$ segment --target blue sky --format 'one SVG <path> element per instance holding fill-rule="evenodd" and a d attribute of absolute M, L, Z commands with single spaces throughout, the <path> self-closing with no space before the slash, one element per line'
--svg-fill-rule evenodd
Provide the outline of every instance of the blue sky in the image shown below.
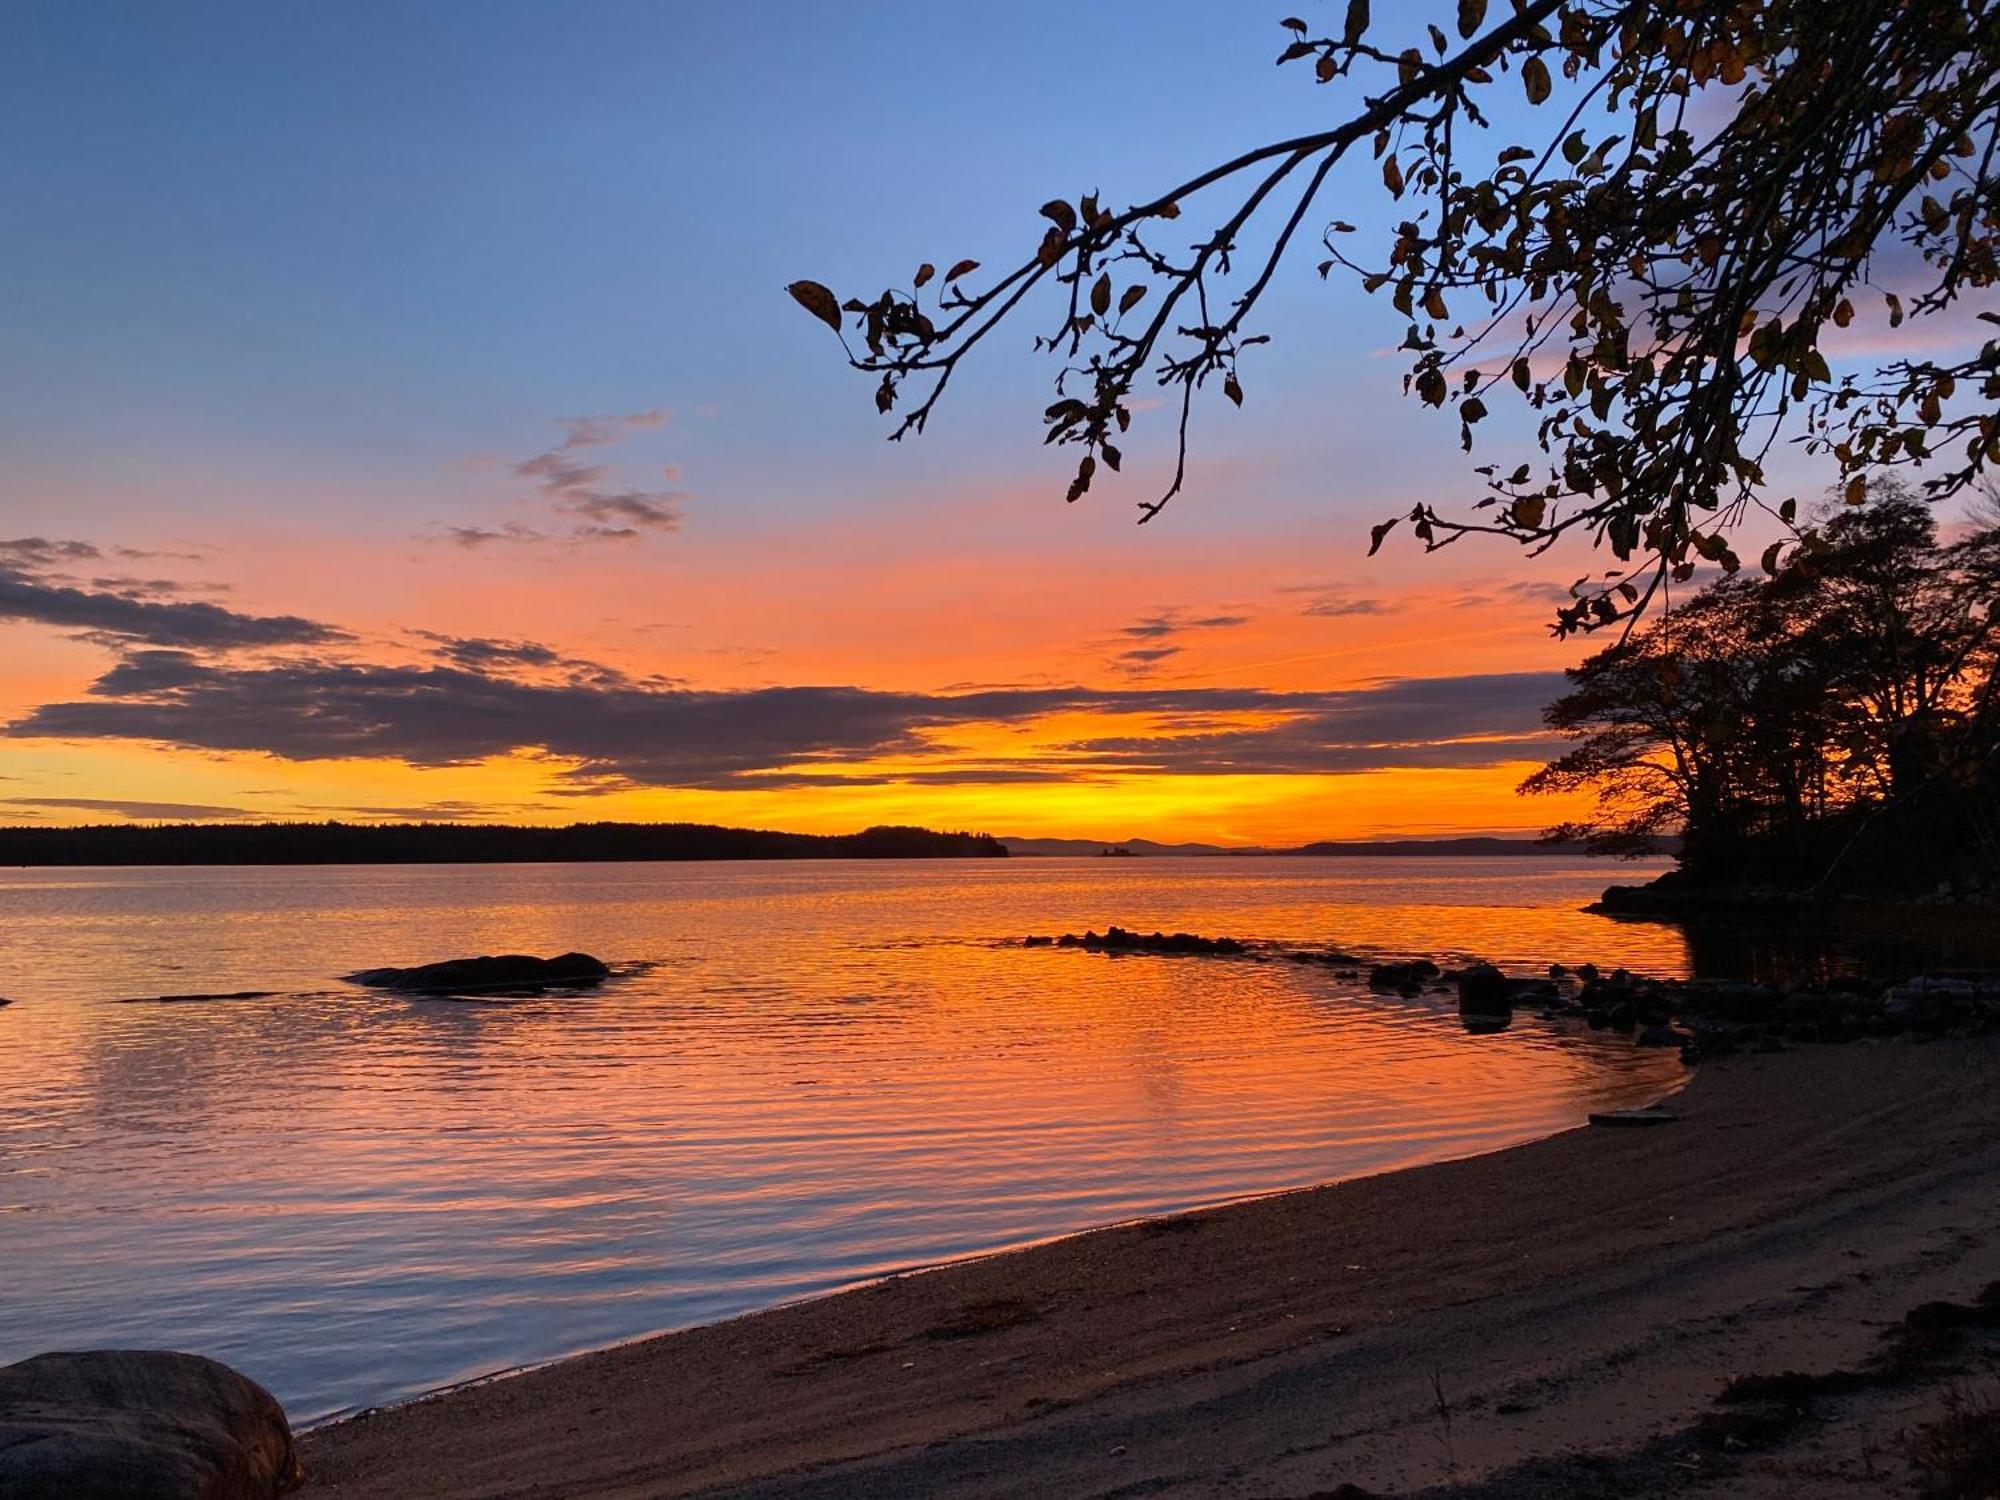
<path fill-rule="evenodd" d="M 831 336 L 783 294 L 801 276 L 867 296 L 928 260 L 1006 266 L 1033 250 L 1047 197 L 1137 201 L 1248 145 L 1314 128 L 1353 101 L 1273 62 L 1285 40 L 1276 11 L 1198 3 L 1006 5 L 362 3 L 129 4 L 16 0 L 0 5 L 0 547 L 10 538 L 74 543 L 0 556 L 21 600 L 0 628 L 16 666 L 0 676 L 0 776 L 22 784 L 18 816 L 59 816 L 38 794 L 281 813 L 346 806 L 502 807 L 515 816 L 679 815 L 821 827 L 956 816 L 1011 832 L 1271 837 L 1536 825 L 1560 810 L 1514 805 L 1533 714 L 1494 717 L 1496 675 L 1552 672 L 1588 649 L 1546 639 L 1547 591 L 1589 565 L 1577 556 L 1532 565 L 1501 545 L 1426 560 L 1404 545 L 1365 560 L 1368 525 L 1421 500 L 1478 494 L 1454 426 L 1400 396 L 1399 318 L 1348 280 L 1318 281 L 1310 243 L 1278 275 L 1259 323 L 1277 339 L 1244 359 L 1247 406 L 1198 405 L 1191 486 L 1158 524 L 1131 524 L 1171 463 L 1164 415 L 1136 424 L 1124 479 L 1063 507 L 1070 458 L 1038 443 L 1053 366 L 1030 350 L 1035 307 L 962 373 L 926 437 L 894 446 Z M 415 766 L 392 749 L 305 755 L 296 723 L 232 749 L 158 729 L 178 687 L 130 706 L 148 733 L 43 734 L 103 717 L 39 709 L 109 696 L 136 654 L 214 622 L 133 611 L 105 595 L 240 613 L 203 702 L 281 680 L 377 691 L 408 663 L 466 660 L 465 639 L 536 647 L 470 652 L 482 671 L 620 682 L 620 691 L 741 693 L 833 688 L 919 695 L 894 731 L 848 743 L 855 786 L 721 791 L 696 777 L 623 784 L 524 732 L 510 754 Z M 1027 792 L 1012 744 L 1033 739 L 1042 758 L 1160 730 L 1123 691 L 1139 682 L 1197 693 L 1260 690 L 1296 717 L 1265 773 L 1120 776 Z M 1413 678 L 1455 682 L 1432 742 L 1370 759 L 1344 744 L 1313 777 L 1295 743 L 1313 695 L 1388 691 Z M 1052 711 L 947 736 L 933 695 L 998 683 L 1075 688 L 1105 721 L 1084 729 Z M 660 524 L 603 545 L 547 532 L 587 495 L 657 496 Z M 1393 213 L 1369 160 L 1338 171 L 1314 216 L 1378 229 Z M 897 755 L 992 766 L 992 785 L 944 796 Z M 524 465 L 592 463 L 592 479 L 550 488 Z M 156 621 L 125 635 L 81 618 Z M 454 546 L 467 530 L 514 540 Z"/>

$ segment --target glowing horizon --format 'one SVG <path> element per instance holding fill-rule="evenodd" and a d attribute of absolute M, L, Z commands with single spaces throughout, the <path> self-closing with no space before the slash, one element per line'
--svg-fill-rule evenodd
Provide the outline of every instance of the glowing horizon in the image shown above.
<path fill-rule="evenodd" d="M 1247 405 L 1199 412 L 1189 489 L 1151 526 L 1131 522 L 1170 459 L 1162 432 L 1135 421 L 1125 474 L 1063 507 L 1064 461 L 1035 444 L 1051 368 L 1024 346 L 969 367 L 923 440 L 891 446 L 829 338 L 781 289 L 800 274 L 858 287 L 926 256 L 1004 258 L 1034 231 L 1032 206 L 1081 172 L 1063 124 L 1020 109 L 1024 78 L 1118 129 L 1094 135 L 1087 173 L 1115 197 L 1155 186 L 1241 132 L 1286 132 L 1314 114 L 1315 93 L 1272 76 L 1267 27 L 1175 0 L 1111 68 L 1045 46 L 1060 10 L 1026 5 L 999 23 L 889 6 L 859 17 L 773 0 L 746 19 L 640 10 L 604 27 L 447 3 L 318 20 L 310 48 L 283 16 L 245 6 L 221 34 L 198 16 L 139 10 L 111 28 L 70 7 L 21 10 L 0 25 L 0 111 L 41 147 L 7 164 L 13 222 L 0 246 L 21 318 L 0 358 L 0 437 L 10 453 L 0 527 L 0 821 L 59 825 L 173 807 L 203 818 L 671 819 L 822 832 L 894 821 L 1016 835 L 1243 843 L 1539 830 L 1577 809 L 1513 793 L 1551 748 L 1537 711 L 1592 643 L 1548 638 L 1552 601 L 1608 559 L 1574 547 L 1540 559 L 1476 542 L 1427 557 L 1400 536 L 1368 559 L 1368 527 L 1422 499 L 1480 493 L 1454 430 L 1399 394 L 1394 310 L 1300 264 L 1271 291 L 1272 342 L 1244 365 Z M 901 68 L 894 97 L 856 96 L 856 79 L 976 44 L 980 69 Z M 1327 202 L 1367 229 L 1391 209 L 1365 172 Z M 1193 122 L 1170 101 L 1199 94 L 1214 105 Z"/>

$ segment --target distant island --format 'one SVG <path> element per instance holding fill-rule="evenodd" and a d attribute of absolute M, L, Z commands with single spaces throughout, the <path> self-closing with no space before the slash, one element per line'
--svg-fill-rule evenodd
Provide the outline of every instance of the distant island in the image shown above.
<path fill-rule="evenodd" d="M 1124 855 L 1150 857 L 1236 856 L 1407 857 L 1579 856 L 1588 852 L 1581 842 L 1530 837 L 1465 836 L 1424 840 L 1320 841 L 1294 847 L 1224 846 L 1201 843 L 1166 844 L 1138 838 L 1111 843 L 1103 840 L 1005 837 L 998 840 L 1013 856 L 1067 856 Z M 1661 839 L 1659 853 L 1669 855 L 1674 851 L 1670 840 Z"/>
<path fill-rule="evenodd" d="M 583 823 L 554 827 L 430 823 L 374 824 L 269 822 L 244 824 L 98 825 L 75 827 L 0 827 L 0 866 L 500 863 L 808 859 L 915 859 L 1007 857 L 1008 850 L 990 835 L 883 825 L 848 835 L 816 835 L 682 823 Z"/>

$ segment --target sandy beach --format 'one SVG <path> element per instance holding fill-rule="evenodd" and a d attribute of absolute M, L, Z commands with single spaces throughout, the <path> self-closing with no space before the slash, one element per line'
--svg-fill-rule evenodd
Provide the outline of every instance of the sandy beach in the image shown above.
<path fill-rule="evenodd" d="M 301 1442 L 312 1492 L 360 1497 L 658 1496 L 713 1492 L 765 1496 L 1230 1495 L 1303 1498 L 1337 1491 L 1511 1496 L 1589 1494 L 1616 1477 L 1617 1494 L 1894 1494 L 1903 1433 L 1935 1412 L 1952 1380 L 1991 1373 L 1983 1333 L 1951 1363 L 1812 1401 L 1808 1420 L 1778 1422 L 1756 1442 L 1718 1433 L 1716 1398 L 1736 1375 L 1864 1367 L 1911 1308 L 1938 1300 L 1969 1303 L 2000 1274 L 2000 1040 L 1810 1048 L 1707 1065 L 1672 1103 L 1679 1123 L 1641 1130 L 1582 1129 L 1512 1150 L 1080 1236 L 589 1355 L 316 1430 Z"/>

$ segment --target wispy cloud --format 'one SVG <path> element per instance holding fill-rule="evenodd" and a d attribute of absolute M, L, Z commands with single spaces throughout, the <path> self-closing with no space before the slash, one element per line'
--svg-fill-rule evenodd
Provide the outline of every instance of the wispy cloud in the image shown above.
<path fill-rule="evenodd" d="M 1333 618 L 1382 615 L 1392 612 L 1395 606 L 1388 601 L 1377 597 L 1357 596 L 1342 586 L 1331 584 L 1300 584 L 1287 586 L 1279 592 L 1303 597 L 1300 613 L 1310 617 Z"/>
<path fill-rule="evenodd" d="M 1110 660 L 1113 668 L 1126 676 L 1143 676 L 1161 663 L 1184 652 L 1185 646 L 1170 643 L 1176 637 L 1199 631 L 1228 630 L 1248 624 L 1251 617 L 1243 614 L 1198 614 L 1186 608 L 1171 608 L 1145 616 L 1119 630 L 1114 644 L 1122 648 L 1115 650 Z M 1138 647 L 1126 645 L 1131 640 L 1149 643 Z"/>
<path fill-rule="evenodd" d="M 247 810 L 224 806 L 110 798 L 60 798 L 10 797 L 0 799 L 0 804 L 12 807 L 82 811 L 100 813 L 119 818 L 143 821 L 208 821 L 238 819 L 257 816 Z"/>
<path fill-rule="evenodd" d="M 638 433 L 660 429 L 671 419 L 669 411 L 657 409 L 561 419 L 562 441 L 511 466 L 510 473 L 533 484 L 538 496 L 551 507 L 554 529 L 508 521 L 495 526 L 457 525 L 440 528 L 439 539 L 473 549 L 492 543 L 562 543 L 632 540 L 647 532 L 673 531 L 680 525 L 687 493 L 675 488 L 651 488 L 620 481 L 594 451 L 611 447 Z M 673 466 L 663 466 L 661 473 L 670 485 L 679 477 Z"/>

